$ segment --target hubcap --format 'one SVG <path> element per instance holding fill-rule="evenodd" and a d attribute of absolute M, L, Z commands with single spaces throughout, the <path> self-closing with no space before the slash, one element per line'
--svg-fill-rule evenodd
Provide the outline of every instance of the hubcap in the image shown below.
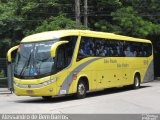
<path fill-rule="evenodd" d="M 138 87 L 139 85 L 139 80 L 136 76 L 135 81 L 135 86 Z"/>
<path fill-rule="evenodd" d="M 78 89 L 79 94 L 82 95 L 85 93 L 85 88 L 83 84 L 79 84 Z"/>

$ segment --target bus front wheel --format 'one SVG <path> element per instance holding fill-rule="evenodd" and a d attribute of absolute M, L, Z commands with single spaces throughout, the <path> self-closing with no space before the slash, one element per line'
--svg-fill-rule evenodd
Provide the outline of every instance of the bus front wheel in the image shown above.
<path fill-rule="evenodd" d="M 136 75 L 135 74 L 134 80 L 133 89 L 137 89 L 140 88 L 140 76 Z"/>
<path fill-rule="evenodd" d="M 77 91 L 76 96 L 78 99 L 82 99 L 85 98 L 86 94 L 87 87 L 85 82 L 82 80 L 81 79 L 78 83 L 77 87 Z"/>

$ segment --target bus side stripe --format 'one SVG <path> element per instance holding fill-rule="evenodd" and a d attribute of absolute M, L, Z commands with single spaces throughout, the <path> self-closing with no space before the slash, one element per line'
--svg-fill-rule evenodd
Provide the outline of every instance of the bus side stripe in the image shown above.
<path fill-rule="evenodd" d="M 154 65 L 153 60 L 152 60 L 149 65 L 146 71 L 144 76 L 143 83 L 148 82 L 154 80 L 154 71 L 153 67 Z"/>
<path fill-rule="evenodd" d="M 66 93 L 70 92 L 69 91 L 69 87 L 71 87 L 67 84 L 70 83 L 73 81 L 72 74 L 73 72 L 77 72 L 78 73 L 88 65 L 93 62 L 97 60 L 101 59 L 103 58 L 95 58 L 90 60 L 89 60 L 82 64 L 78 66 L 70 73 L 69 74 L 64 81 L 61 88 L 60 87 L 59 96 L 60 94 L 61 89 L 62 90 L 66 90 Z"/>

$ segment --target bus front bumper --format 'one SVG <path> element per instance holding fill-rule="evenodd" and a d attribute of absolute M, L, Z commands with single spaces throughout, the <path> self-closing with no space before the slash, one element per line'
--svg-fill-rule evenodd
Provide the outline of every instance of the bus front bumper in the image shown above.
<path fill-rule="evenodd" d="M 27 88 L 22 88 L 14 84 L 14 93 L 18 96 L 57 96 L 58 95 L 57 90 L 57 86 L 53 84 L 45 86 L 38 88 L 29 88 L 31 86 L 27 86 L 29 87 Z"/>

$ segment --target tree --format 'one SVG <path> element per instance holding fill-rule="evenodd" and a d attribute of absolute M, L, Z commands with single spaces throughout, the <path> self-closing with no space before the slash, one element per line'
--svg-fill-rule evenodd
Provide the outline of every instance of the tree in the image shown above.
<path fill-rule="evenodd" d="M 28 31 L 28 34 L 39 33 L 39 32 L 50 31 L 64 29 L 77 29 L 76 22 L 72 20 L 67 18 L 63 15 L 62 15 L 55 17 L 51 17 L 48 19 L 42 22 L 42 23 L 39 27 L 38 25 L 36 29 L 32 31 Z M 79 29 L 85 29 L 85 27 L 81 25 L 80 24 Z"/>
<path fill-rule="evenodd" d="M 26 36 L 34 33 L 51 30 L 66 29 L 77 29 L 75 23 L 75 19 L 74 0 L 0 0 L 0 13 L 1 11 L 0 18 L 0 51 L 4 50 L 6 51 L 12 46 L 18 44 L 21 39 Z M 148 38 L 154 40 L 159 40 L 160 34 L 160 18 L 159 20 L 160 6 L 159 8 L 160 0 L 88 0 L 88 17 L 89 29 L 97 31 L 113 32 L 114 33 L 143 38 Z M 83 14 L 84 10 L 83 6 L 84 4 L 83 0 L 81 0 L 81 21 L 83 18 Z M 0 57 L 5 57 L 5 52 L 3 55 L 1 52 Z M 83 24 L 78 29 L 84 29 Z"/>
<path fill-rule="evenodd" d="M 0 18 L 0 29 L 1 27 L 0 32 L 0 51 L 6 51 L 12 46 L 15 44 L 16 44 L 17 41 L 14 40 L 19 40 L 19 39 L 23 34 L 21 30 L 23 26 L 23 24 L 17 24 L 17 21 L 22 20 L 22 17 L 21 16 L 17 16 L 16 13 L 16 3 L 14 2 L 2 0 L 0 2 L 1 3 L 0 6 L 0 13 L 1 11 Z M 1 56 L 5 57 L 6 56 L 5 54 L 7 53 L 3 52 L 0 55 Z"/>
<path fill-rule="evenodd" d="M 112 14 L 114 24 L 120 27 L 121 29 L 120 33 L 126 35 L 138 37 L 144 38 L 148 35 L 151 34 L 155 26 L 152 22 L 145 20 L 136 14 L 138 14 L 138 12 L 137 11 L 132 8 L 134 7 L 128 6 L 130 7 L 121 8 L 116 11 L 111 13 L 111 16 Z"/>
<path fill-rule="evenodd" d="M 21 39 L 26 36 L 30 34 L 42 31 L 53 30 L 65 28 L 75 28 L 74 25 L 74 21 L 70 19 L 72 17 L 66 18 L 64 18 L 69 16 L 72 11 L 75 12 L 71 9 L 73 8 L 72 6 L 74 2 L 62 0 L 61 1 L 57 0 L 24 0 L 11 0 L 13 1 L 7 0 L 0 0 L 0 13 L 1 11 L 0 18 L 0 51 L 4 50 L 7 51 L 10 47 L 15 45 L 18 44 Z M 6 52 L 2 53 L 4 54 L 0 54 L 0 57 L 5 57 Z M 57 19 L 61 19 L 62 21 L 61 22 Z M 64 22 L 66 22 L 66 27 Z M 59 14 L 63 14 L 63 16 L 61 15 Z"/>

